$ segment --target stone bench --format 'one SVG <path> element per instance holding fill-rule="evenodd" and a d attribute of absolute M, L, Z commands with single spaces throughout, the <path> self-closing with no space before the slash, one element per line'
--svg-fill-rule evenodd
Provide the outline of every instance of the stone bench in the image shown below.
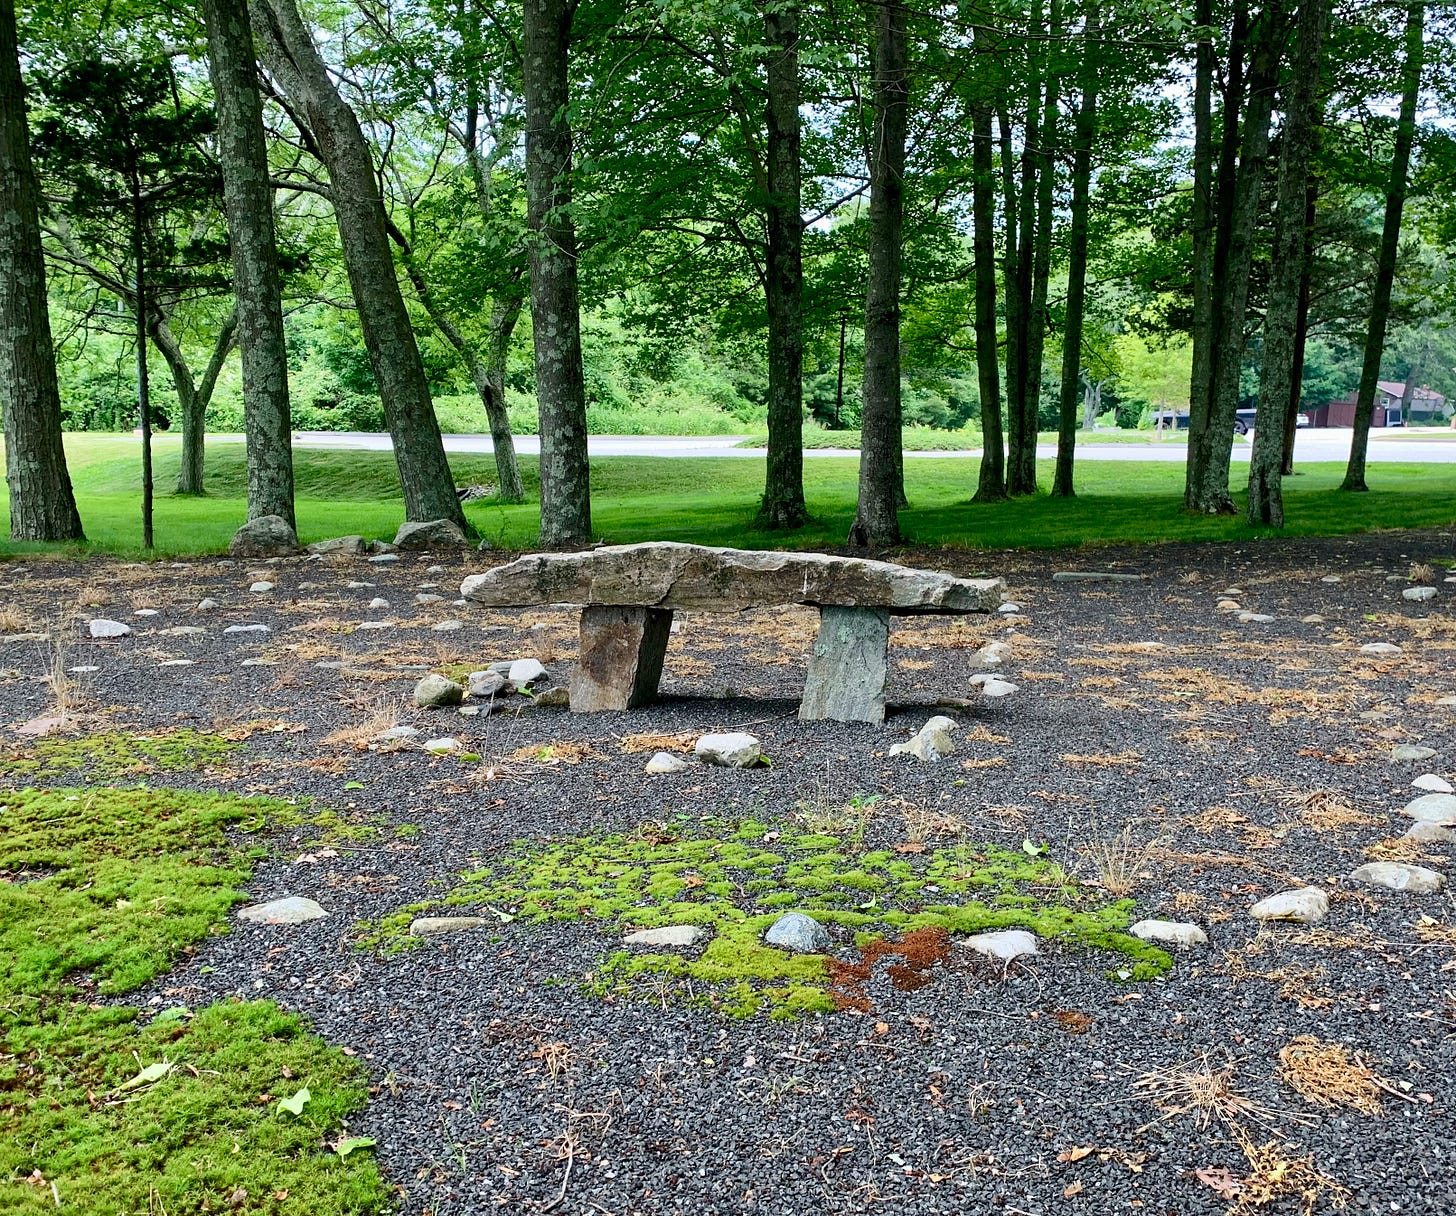
<path fill-rule="evenodd" d="M 581 605 L 579 660 L 569 683 L 571 711 L 630 710 L 653 701 L 658 689 L 674 609 L 727 613 L 783 605 L 812 605 L 820 609 L 820 627 L 809 662 L 800 719 L 883 722 L 890 615 L 987 613 L 999 607 L 1003 585 L 1000 579 L 968 579 L 876 561 L 809 553 L 748 551 L 666 542 L 652 542 L 571 553 L 533 554 L 463 580 L 461 596 L 482 606 L 519 608 L 567 602 Z"/>

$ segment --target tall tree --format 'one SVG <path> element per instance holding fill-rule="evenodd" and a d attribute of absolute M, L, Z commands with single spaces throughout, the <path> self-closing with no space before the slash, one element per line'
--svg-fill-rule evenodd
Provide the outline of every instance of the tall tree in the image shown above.
<path fill-rule="evenodd" d="M 569 119 L 569 49 L 575 4 L 567 0 L 524 0 L 523 63 L 526 127 L 526 162 L 532 310 L 541 451 L 541 544 L 549 548 L 588 543 L 592 537 L 585 398 L 581 345 L 576 232 L 572 211 L 572 131 Z"/>
<path fill-rule="evenodd" d="M 1059 430 L 1053 496 L 1074 497 L 1074 467 L 1078 388 L 1081 364 L 1086 288 L 1092 151 L 1097 129 L 1097 106 L 1100 56 L 1100 10 L 1097 0 L 1090 0 L 1084 18 L 1082 59 L 1080 69 L 1080 101 L 1074 118 L 1073 145 L 1072 197 L 1060 396 Z"/>
<path fill-rule="evenodd" d="M 38 213 L 38 191 L 30 155 L 23 85 L 20 71 L 14 0 L 0 0 L 0 336 L 0 389 L 12 539 L 20 541 L 66 541 L 84 538 L 62 443 L 60 399 L 47 303 L 45 268 Z"/>
<path fill-rule="evenodd" d="M 1307 203 L 1309 168 L 1314 153 L 1322 52 L 1330 0 L 1302 0 L 1281 136 L 1278 194 L 1254 442 L 1249 471 L 1247 516 L 1250 523 L 1282 527 L 1284 520 L 1282 496 L 1285 421 L 1290 411 L 1291 393 L 1297 394 L 1300 357 L 1296 347 L 1302 289 L 1306 297 Z"/>
<path fill-rule="evenodd" d="M 767 69 L 766 211 L 767 223 L 766 291 L 768 322 L 768 448 L 765 489 L 758 517 L 760 526 L 780 531 L 800 527 L 808 520 L 803 484 L 802 395 L 803 223 L 800 160 L 799 0 L 767 0 L 764 10 Z"/>
<path fill-rule="evenodd" d="M 276 515 L 296 529 L 287 357 L 273 203 L 251 24 L 246 0 L 202 0 L 208 40 L 208 62 L 218 118 L 218 143 L 234 273 L 235 313 L 241 351 L 248 477 L 248 518 Z"/>
<path fill-rule="evenodd" d="M 972 193 L 974 274 L 975 278 L 974 329 L 983 440 L 978 485 L 973 501 L 990 502 L 1005 500 L 1005 454 L 1002 423 L 996 313 L 996 276 L 994 238 L 995 189 L 991 107 L 979 101 L 972 108 L 972 146 L 973 172 Z"/>
<path fill-rule="evenodd" d="M 1007 227 L 1008 270 L 1004 286 L 1006 306 L 1006 427 L 1008 442 L 1006 477 L 1008 495 L 1017 496 L 1036 492 L 1035 462 L 1038 427 L 1032 385 L 1034 379 L 1039 393 L 1040 369 L 1031 365 L 1031 318 L 1039 194 L 1038 177 L 1042 166 L 1043 68 L 1046 61 L 1046 43 L 1028 43 L 1026 61 L 1025 111 L 1019 185 L 1013 195 L 1008 192 Z M 1041 0 L 1032 0 L 1027 30 L 1040 35 L 1043 11 Z M 1007 152 L 1003 142 L 1003 160 Z"/>
<path fill-rule="evenodd" d="M 422 522 L 447 519 L 468 530 L 447 460 L 424 369 L 394 265 L 374 160 L 355 114 L 342 99 L 294 0 L 250 0 L 249 9 L 266 68 L 280 87 L 294 121 L 328 172 L 329 190 L 354 302 L 391 436 L 408 520 Z"/>
<path fill-rule="evenodd" d="M 891 545 L 901 540 L 898 514 L 902 484 L 902 430 L 900 332 L 904 179 L 909 93 L 906 10 L 897 0 L 881 0 L 877 7 L 873 94 L 875 116 L 870 168 L 871 178 L 868 285 L 866 295 L 865 346 L 858 508 L 848 540 L 855 545 Z"/>
<path fill-rule="evenodd" d="M 1341 490 L 1363 492 L 1368 490 L 1365 478 L 1369 434 L 1382 361 L 1407 190 L 1410 158 L 1416 131 L 1416 116 L 1424 59 L 1424 20 L 1427 0 L 1410 0 L 1406 14 L 1404 62 L 1401 75 L 1402 97 L 1386 194 L 1385 212 L 1357 398 L 1351 452 Z"/>

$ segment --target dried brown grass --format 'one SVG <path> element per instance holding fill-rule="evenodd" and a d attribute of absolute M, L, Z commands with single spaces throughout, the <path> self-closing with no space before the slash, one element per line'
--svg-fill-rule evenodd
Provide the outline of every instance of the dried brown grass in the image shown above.
<path fill-rule="evenodd" d="M 1323 1041 L 1312 1035 L 1301 1035 L 1285 1045 L 1279 1053 L 1281 1079 L 1313 1105 L 1326 1108 L 1346 1107 L 1371 1116 L 1383 1113 L 1381 1093 L 1389 1087 L 1358 1055 L 1354 1055 L 1342 1044 Z"/>

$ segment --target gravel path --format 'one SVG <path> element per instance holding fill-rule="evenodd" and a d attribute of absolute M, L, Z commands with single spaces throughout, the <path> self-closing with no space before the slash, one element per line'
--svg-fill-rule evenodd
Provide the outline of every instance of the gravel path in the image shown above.
<path fill-rule="evenodd" d="M 1346 879 L 1357 864 L 1384 855 L 1448 871 L 1451 847 L 1397 845 L 1413 778 L 1428 772 L 1456 784 L 1456 599 L 1454 537 L 1433 532 L 1260 544 L 1022 554 L 918 555 L 930 565 L 1005 575 L 1017 616 L 898 622 L 892 641 L 897 709 L 883 728 L 800 722 L 793 716 L 814 616 L 802 610 L 685 619 L 669 650 L 664 701 L 637 714 L 578 717 L 547 707 L 476 717 L 406 707 L 412 682 L 427 669 L 535 656 L 562 680 L 574 654 L 575 620 L 569 612 L 483 612 L 449 603 L 474 558 L 134 566 L 37 562 L 0 566 L 0 605 L 40 626 L 63 619 L 90 729 L 222 728 L 247 743 L 226 768 L 154 778 L 241 792 L 317 797 L 372 834 L 322 850 L 307 836 L 284 840 L 255 874 L 254 895 L 311 895 L 330 917 L 293 928 L 236 923 L 140 999 L 163 1005 L 236 995 L 275 998 L 368 1062 L 377 1092 L 354 1132 L 370 1136 L 409 1216 L 546 1211 L 565 1213 L 1215 1213 L 1259 1198 L 1257 1161 L 1312 1162 L 1263 1175 L 1306 1180 L 1322 1212 L 1343 1187 L 1354 1212 L 1450 1213 L 1456 1206 L 1456 905 L 1451 896 L 1372 892 Z M 1012 848 L 1041 839 L 1067 868 L 1095 881 L 1088 850 L 1129 828 L 1134 843 L 1154 842 L 1135 893 L 1138 914 L 1200 923 L 1212 944 L 1179 954 L 1165 981 L 1126 985 L 1106 979 L 1110 955 L 1049 945 L 1004 975 L 958 959 L 913 993 L 871 982 L 872 1013 L 738 1020 L 664 1000 L 599 1000 L 580 989 L 617 937 L 592 923 L 500 924 L 384 957 L 355 948 L 356 924 L 441 895 L 462 874 L 512 846 L 686 816 L 783 822 L 821 790 L 840 800 L 877 793 L 964 821 L 970 840 Z M 1301 1035 L 1343 1046 L 1378 1078 L 1380 1114 L 1314 1104 L 1281 1078 L 1280 1052 Z M 623 735 L 745 729 L 760 737 L 773 767 L 643 777 L 647 754 L 623 751 Z M 925 722 L 938 698 L 968 695 L 976 647 L 999 638 L 1012 648 L 1000 671 L 1021 691 L 962 711 L 957 754 L 937 766 L 886 753 Z M 47 712 L 47 643 L 3 642 L 5 717 L 17 724 Z M 1310 883 L 1329 891 L 1332 909 L 1323 925 L 1259 927 L 1245 910 L 1260 897 Z M 480 763 L 361 744 L 391 719 L 458 738 Z M 100 642 L 77 637 L 93 616 L 130 623 L 132 635 Z M 870 820 L 866 844 L 889 848 L 905 826 L 889 811 Z M 1434 600 L 1403 600 L 1412 564 L 1430 564 Z M 1144 573 L 1139 582 L 1054 581 L 1056 570 Z M 579 762 L 533 760 L 522 748 L 585 743 Z M 1398 743 L 1438 749 L 1422 763 L 1391 762 Z M 1178 1095 L 1201 1074 L 1218 1111 Z M 1300 1212 L 1297 1192 L 1258 1210 Z M 1396 643 L 1398 655 L 1361 653 L 1369 642 Z M 236 624 L 268 624 L 270 633 L 222 633 Z"/>

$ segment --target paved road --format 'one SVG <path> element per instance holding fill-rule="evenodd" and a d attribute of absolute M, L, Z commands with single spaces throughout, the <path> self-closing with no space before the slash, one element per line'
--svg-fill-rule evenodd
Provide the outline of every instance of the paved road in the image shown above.
<path fill-rule="evenodd" d="M 722 457 L 762 459 L 763 449 L 736 447 L 744 436 L 682 437 L 636 436 L 591 436 L 588 442 L 590 456 Z M 1371 462 L 1411 462 L 1456 463 L 1456 433 L 1444 431 L 1434 433 L 1408 432 L 1392 438 L 1372 432 L 1368 456 Z M 1129 444 L 1082 444 L 1077 449 L 1078 460 L 1151 461 L 1185 461 L 1186 444 L 1171 440 L 1165 443 Z M 1296 460 L 1303 462 L 1344 462 L 1348 457 L 1352 431 L 1322 429 L 1300 431 L 1296 441 Z M 389 451 L 391 444 L 387 433 L 299 432 L 294 439 L 298 446 Z M 488 453 L 493 450 L 490 435 L 445 435 L 446 451 L 462 453 Z M 907 458 L 980 456 L 979 449 L 953 452 L 905 452 Z M 516 437 L 517 450 L 523 454 L 538 454 L 539 438 L 527 435 Z M 1248 461 L 1251 436 L 1236 438 L 1233 451 L 1235 461 Z M 837 449 L 809 449 L 805 457 L 855 456 L 857 451 Z M 1054 458 L 1055 447 L 1044 445 L 1038 448 L 1039 457 Z"/>

